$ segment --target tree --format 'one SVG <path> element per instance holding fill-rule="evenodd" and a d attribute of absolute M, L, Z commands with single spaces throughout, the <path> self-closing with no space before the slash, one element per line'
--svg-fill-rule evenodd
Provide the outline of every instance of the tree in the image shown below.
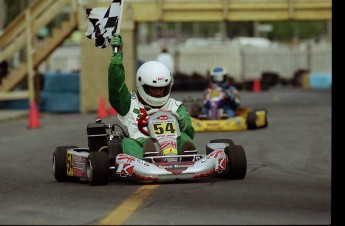
<path fill-rule="evenodd" d="M 327 29 L 327 21 L 285 21 L 283 22 L 270 22 L 273 26 L 273 30 L 272 31 L 268 33 L 268 36 L 272 37 L 273 39 L 281 41 L 285 41 L 290 40 L 295 38 L 300 40 L 311 39 L 318 37 L 322 34 L 326 34 L 328 32 Z"/>
<path fill-rule="evenodd" d="M 0 35 L 3 30 L 5 26 L 5 22 L 7 13 L 7 8 L 5 0 L 0 0 Z"/>

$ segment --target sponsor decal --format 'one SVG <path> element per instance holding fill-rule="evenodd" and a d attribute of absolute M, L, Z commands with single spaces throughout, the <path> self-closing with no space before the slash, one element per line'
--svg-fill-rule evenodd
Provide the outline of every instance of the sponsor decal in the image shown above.
<path fill-rule="evenodd" d="M 73 152 L 69 151 L 67 151 L 66 160 L 66 166 L 67 174 L 68 176 L 72 176 L 74 175 L 73 172 Z"/>
<path fill-rule="evenodd" d="M 186 168 L 190 167 L 194 165 L 194 163 L 190 162 L 192 163 L 175 164 L 177 163 L 173 164 L 175 163 L 165 164 L 161 164 L 157 166 L 160 168 L 167 169 L 182 168 Z"/>
<path fill-rule="evenodd" d="M 139 159 L 136 159 L 136 163 L 137 161 L 138 163 L 148 167 L 149 165 L 147 162 Z"/>
<path fill-rule="evenodd" d="M 216 158 L 219 156 L 217 155 L 225 155 L 224 151 L 222 150 L 224 149 L 218 149 L 214 151 L 208 156 Z"/>
<path fill-rule="evenodd" d="M 117 158 L 119 159 L 117 160 L 126 160 L 127 163 L 133 163 L 131 162 L 135 161 L 135 157 L 124 154 L 119 154 Z"/>
<path fill-rule="evenodd" d="M 208 122 L 207 121 L 206 126 L 218 126 L 221 124 L 218 122 Z"/>
<path fill-rule="evenodd" d="M 134 173 L 132 174 L 138 178 L 140 178 L 147 181 L 159 181 L 160 180 L 159 177 L 147 176 L 141 175 Z"/>
<path fill-rule="evenodd" d="M 75 155 L 73 155 L 73 161 L 76 162 L 83 162 L 84 160 L 81 156 Z"/>
<path fill-rule="evenodd" d="M 171 148 L 167 148 L 162 151 L 163 153 L 163 155 L 167 155 L 171 153 L 174 154 L 178 155 L 176 154 L 178 154 L 177 149 Z"/>
<path fill-rule="evenodd" d="M 168 118 L 168 116 L 166 115 L 160 115 L 158 118 L 158 120 L 167 120 Z"/>
<path fill-rule="evenodd" d="M 68 150 L 67 154 L 66 165 L 67 171 L 67 175 L 70 176 L 77 176 L 81 177 L 82 175 L 83 169 L 85 168 L 85 164 L 86 160 L 84 157 L 76 155 L 73 152 L 69 152 Z"/>
<path fill-rule="evenodd" d="M 74 168 L 73 171 L 74 176 L 82 177 L 82 169 L 76 168 Z"/>
<path fill-rule="evenodd" d="M 152 123 L 150 127 L 153 134 L 154 134 L 154 138 L 158 138 L 157 139 L 164 137 L 176 137 L 177 135 L 177 130 L 175 126 L 175 123 L 167 121 L 163 122 L 160 121 Z"/>
<path fill-rule="evenodd" d="M 181 163 L 166 163 L 156 164 L 158 168 L 167 170 L 168 171 L 174 174 L 180 174 L 188 168 L 193 166 L 194 164 L 194 162 L 185 162 Z"/>
<path fill-rule="evenodd" d="M 156 81 L 160 82 L 164 82 L 165 78 L 164 80 L 164 77 L 158 77 L 157 76 Z"/>
<path fill-rule="evenodd" d="M 196 175 L 192 177 L 195 178 L 207 177 L 213 174 L 214 174 L 215 170 L 213 169 L 211 171 L 204 173 L 200 174 L 196 174 Z"/>
<path fill-rule="evenodd" d="M 120 173 L 120 176 L 124 177 L 129 176 L 131 176 L 133 173 L 134 166 L 130 164 L 126 163 L 123 165 L 123 167 Z"/>
<path fill-rule="evenodd" d="M 174 148 L 176 149 L 177 147 L 177 143 L 174 141 L 169 139 L 165 141 L 163 141 L 160 145 L 161 149 L 164 149 L 168 147 Z"/>
<path fill-rule="evenodd" d="M 226 163 L 227 163 L 225 158 L 222 158 L 218 159 L 218 167 L 216 168 L 216 172 L 220 173 L 221 172 L 225 170 L 226 168 Z"/>
<path fill-rule="evenodd" d="M 127 162 L 118 164 L 116 161 L 116 165 L 117 169 L 116 173 L 120 175 L 122 177 L 133 176 L 137 176 L 137 174 L 135 174 L 134 169 L 136 165 L 134 164 L 140 164 L 147 167 L 151 166 L 146 162 L 145 161 L 129 157 L 123 155 L 121 159 L 123 160 L 124 159 L 128 160 Z M 133 162 L 134 159 L 136 163 Z M 120 160 L 119 157 L 118 159 Z M 121 155 L 120 153 L 119 155 Z"/>

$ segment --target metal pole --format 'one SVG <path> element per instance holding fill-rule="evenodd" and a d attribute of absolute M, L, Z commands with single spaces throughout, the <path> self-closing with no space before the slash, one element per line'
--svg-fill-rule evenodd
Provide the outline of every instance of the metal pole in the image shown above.
<path fill-rule="evenodd" d="M 29 10 L 27 9 L 25 12 L 26 32 L 26 51 L 27 65 L 28 79 L 29 99 L 30 102 L 35 99 L 34 79 L 33 62 L 32 57 L 32 53 L 33 51 L 31 39 L 32 35 L 31 24 L 31 15 Z"/>

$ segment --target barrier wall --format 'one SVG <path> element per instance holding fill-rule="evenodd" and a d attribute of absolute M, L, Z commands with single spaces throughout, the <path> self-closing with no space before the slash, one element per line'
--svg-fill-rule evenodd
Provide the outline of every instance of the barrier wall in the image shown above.
<path fill-rule="evenodd" d="M 80 79 L 79 73 L 64 73 L 48 72 L 43 75 L 44 83 L 43 89 L 41 92 L 41 98 L 40 107 L 41 111 L 50 112 L 80 112 Z"/>
<path fill-rule="evenodd" d="M 331 89 L 332 87 L 332 74 L 330 73 L 314 72 L 310 74 L 309 75 L 309 86 L 310 88 L 321 89 Z"/>
<path fill-rule="evenodd" d="M 226 67 L 230 75 L 237 81 L 241 82 L 254 79 L 259 79 L 264 72 L 273 72 L 278 74 L 281 78 L 288 79 L 292 79 L 295 72 L 301 69 L 318 72 L 332 72 L 332 44 L 328 43 L 312 44 L 308 47 L 307 45 L 303 45 L 292 47 L 281 45 L 272 45 L 269 47 L 243 46 L 227 43 L 203 43 L 192 45 L 179 44 L 176 48 L 170 47 L 169 51 L 175 57 L 176 69 L 182 73 L 191 75 L 195 72 L 206 76 L 209 69 L 215 65 L 222 65 Z M 139 59 L 151 60 L 155 59 L 160 50 L 158 46 L 153 44 L 141 45 L 138 45 L 138 55 Z"/>
<path fill-rule="evenodd" d="M 302 69 L 318 72 L 332 72 L 332 43 L 324 42 L 317 44 L 311 44 L 309 47 L 300 45 L 293 48 L 281 45 L 273 45 L 264 48 L 251 46 L 242 46 L 232 42 L 218 42 L 216 41 L 202 42 L 195 41 L 181 44 L 175 44 L 171 43 L 167 45 L 170 53 L 175 58 L 176 71 L 185 74 L 191 75 L 197 73 L 206 76 L 209 69 L 215 65 L 223 65 L 227 67 L 230 75 L 235 79 L 240 82 L 260 77 L 263 73 L 268 71 L 277 73 L 281 78 L 290 79 L 293 77 L 295 71 Z M 81 60 L 80 51 L 78 46 L 62 47 L 55 51 L 44 67 L 50 71 L 69 72 L 80 69 L 80 64 Z M 150 44 L 138 44 L 137 51 L 137 60 L 142 61 L 155 60 L 161 49 L 162 43 L 154 43 Z"/>
<path fill-rule="evenodd" d="M 79 73 L 70 73 L 47 72 L 43 74 L 43 87 L 40 93 L 40 100 L 37 104 L 40 111 L 45 112 L 80 112 L 80 78 Z M 28 100 L 10 100 L 0 102 L 0 109 L 29 109 L 29 105 Z"/>

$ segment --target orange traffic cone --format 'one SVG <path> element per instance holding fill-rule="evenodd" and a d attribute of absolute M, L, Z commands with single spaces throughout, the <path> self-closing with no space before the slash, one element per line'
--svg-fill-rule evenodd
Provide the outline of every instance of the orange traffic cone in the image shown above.
<path fill-rule="evenodd" d="M 97 114 L 98 118 L 103 119 L 108 117 L 108 113 L 107 113 L 105 101 L 103 96 L 101 96 L 99 100 L 99 105 L 98 112 Z"/>
<path fill-rule="evenodd" d="M 261 91 L 261 87 L 260 80 L 258 79 L 254 79 L 253 82 L 253 87 L 252 91 L 256 93 L 262 92 Z"/>
<path fill-rule="evenodd" d="M 110 107 L 109 110 L 109 114 L 113 116 L 116 116 L 117 115 L 117 111 L 112 107 Z"/>
<path fill-rule="evenodd" d="M 39 121 L 40 116 L 35 100 L 32 100 L 30 104 L 30 108 L 28 122 L 28 128 L 40 128 L 40 119 Z"/>

